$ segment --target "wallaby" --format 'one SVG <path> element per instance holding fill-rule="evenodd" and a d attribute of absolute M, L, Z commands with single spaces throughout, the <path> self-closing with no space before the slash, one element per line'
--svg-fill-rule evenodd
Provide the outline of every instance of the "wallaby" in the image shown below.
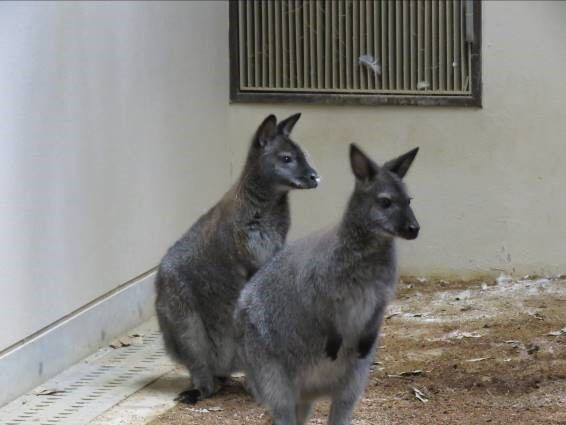
<path fill-rule="evenodd" d="M 416 155 L 418 148 L 379 166 L 352 143 L 350 150 L 350 164 L 356 179 L 356 184 L 341 222 L 329 231 L 316 233 L 286 246 L 256 274 L 242 291 L 235 313 L 238 354 L 247 377 L 249 388 L 258 401 L 268 408 L 276 425 L 303 425 L 308 421 L 312 404 L 318 397 L 329 397 L 332 401 L 328 425 L 349 425 L 356 401 L 364 390 L 376 347 L 378 335 L 386 306 L 393 295 L 398 277 L 394 238 L 415 239 L 420 229 L 410 205 L 410 199 L 402 180 Z"/>
<path fill-rule="evenodd" d="M 258 128 L 252 141 L 244 168 L 238 180 L 219 202 L 200 218 L 168 251 L 160 264 L 155 284 L 157 293 L 156 310 L 166 348 L 170 356 L 188 368 L 192 378 L 192 388 L 179 394 L 178 400 L 187 403 L 194 403 L 215 393 L 227 377 L 237 369 L 233 336 L 233 314 L 241 289 L 257 270 L 283 246 L 290 226 L 288 191 L 293 188 L 303 189 L 316 187 L 319 180 L 317 173 L 309 164 L 301 148 L 290 139 L 290 134 L 301 114 L 296 114 L 277 124 L 275 115 L 269 115 Z"/>

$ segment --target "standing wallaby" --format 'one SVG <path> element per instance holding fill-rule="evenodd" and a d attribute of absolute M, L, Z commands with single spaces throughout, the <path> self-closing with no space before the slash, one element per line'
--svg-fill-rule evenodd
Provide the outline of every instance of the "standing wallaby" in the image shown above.
<path fill-rule="evenodd" d="M 290 244 L 282 250 L 259 271 L 242 291 L 235 314 L 238 351 L 252 394 L 269 409 L 276 425 L 302 425 L 307 423 L 313 401 L 320 397 L 329 397 L 332 401 L 328 425 L 349 425 L 354 405 L 365 387 L 385 309 L 395 290 L 397 271 L 394 237 L 414 239 L 420 232 L 402 180 L 417 153 L 417 148 L 379 167 L 355 146 L 350 146 L 350 161 L 357 182 L 341 223 L 330 231 L 318 233 Z"/>
<path fill-rule="evenodd" d="M 214 393 L 236 368 L 233 321 L 233 313 L 241 290 L 254 273 L 283 246 L 290 224 L 288 192 L 291 188 L 315 188 L 320 180 L 314 169 L 309 165 L 301 148 L 288 137 L 301 114 L 296 114 L 278 124 L 274 115 L 268 116 L 258 128 L 252 141 L 244 169 L 239 179 L 217 204 L 206 213 L 170 248 L 160 264 L 156 280 L 156 307 L 158 319 L 168 353 L 175 359 L 187 367 L 191 374 L 193 387 L 179 395 L 178 400 L 187 403 L 193 403 Z"/>

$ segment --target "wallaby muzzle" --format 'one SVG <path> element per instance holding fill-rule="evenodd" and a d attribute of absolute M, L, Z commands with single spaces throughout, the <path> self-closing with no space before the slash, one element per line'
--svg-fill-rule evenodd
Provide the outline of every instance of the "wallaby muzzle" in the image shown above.
<path fill-rule="evenodd" d="M 401 235 L 404 239 L 411 240 L 416 239 L 418 236 L 420 230 L 420 226 L 416 223 L 412 223 L 407 226 L 405 230 Z"/>
<path fill-rule="evenodd" d="M 408 212 L 409 217 L 407 218 L 406 222 L 399 232 L 399 236 L 403 238 L 408 240 L 412 240 L 417 238 L 420 230 L 420 226 L 413 213 L 410 209 Z"/>
<path fill-rule="evenodd" d="M 304 175 L 304 177 L 295 180 L 292 184 L 294 188 L 301 189 L 309 189 L 316 188 L 320 181 L 320 177 L 314 169 L 309 167 L 309 168 Z"/>

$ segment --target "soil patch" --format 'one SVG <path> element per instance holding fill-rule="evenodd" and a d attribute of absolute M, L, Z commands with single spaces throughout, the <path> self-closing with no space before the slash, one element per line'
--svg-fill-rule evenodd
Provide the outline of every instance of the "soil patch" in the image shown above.
<path fill-rule="evenodd" d="M 390 306 L 382 331 L 380 344 L 367 389 L 356 408 L 353 425 L 393 424 L 566 424 L 566 281 L 557 279 L 533 279 L 513 280 L 502 276 L 497 282 L 456 282 L 407 279 L 400 283 L 396 301 Z M 234 380 L 217 395 L 194 406 L 179 405 L 153 421 L 152 425 L 170 424 L 197 425 L 219 424 L 234 425 L 265 425 L 270 423 L 269 414 L 247 394 L 238 380 Z M 323 401 L 317 407 L 309 424 L 326 424 L 328 403 Z"/>

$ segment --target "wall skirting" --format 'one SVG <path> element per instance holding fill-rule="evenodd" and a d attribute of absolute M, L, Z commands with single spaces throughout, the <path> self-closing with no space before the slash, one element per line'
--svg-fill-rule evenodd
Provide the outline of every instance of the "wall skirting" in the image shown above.
<path fill-rule="evenodd" d="M 10 347 L 0 352 L 0 406 L 31 389 L 92 353 L 118 336 L 151 317 L 154 313 L 154 285 L 155 269 L 152 269 L 113 290 Z"/>

